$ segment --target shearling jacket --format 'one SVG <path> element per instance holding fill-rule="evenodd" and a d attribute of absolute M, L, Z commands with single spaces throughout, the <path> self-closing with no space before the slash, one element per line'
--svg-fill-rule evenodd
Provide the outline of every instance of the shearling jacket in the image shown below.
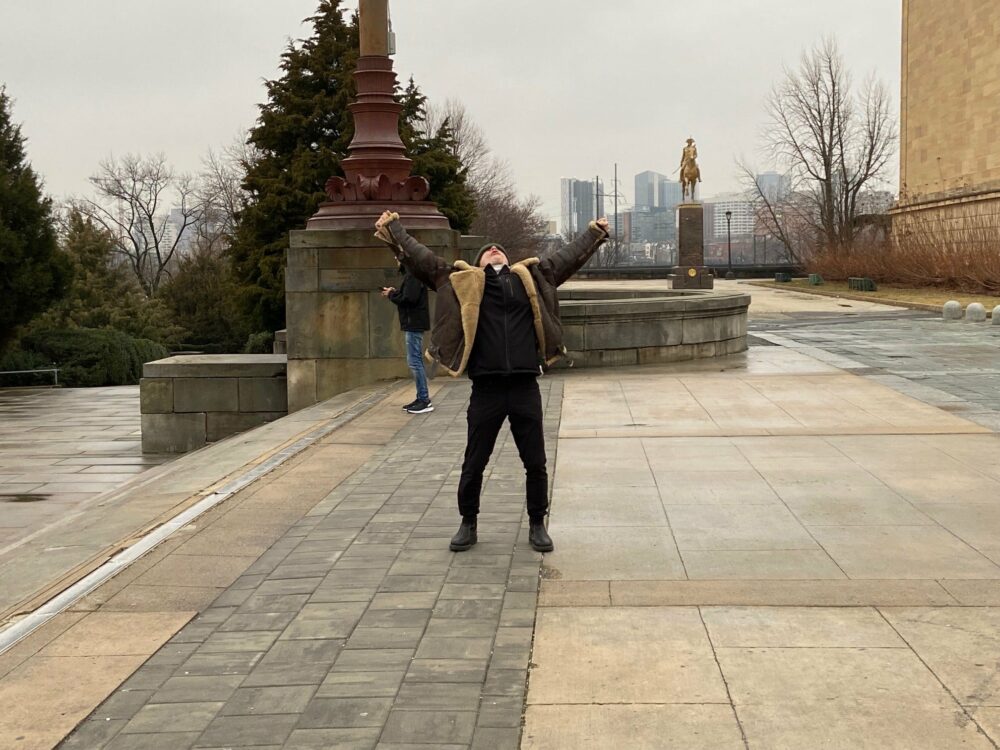
<path fill-rule="evenodd" d="M 453 376 L 460 376 L 465 370 L 476 339 L 480 307 L 485 289 L 485 271 L 460 260 L 453 264 L 438 256 L 408 234 L 395 216 L 375 234 L 390 246 L 397 258 L 421 281 L 437 293 L 434 323 L 426 356 L 437 361 Z M 539 361 L 549 366 L 566 353 L 562 338 L 557 288 L 581 268 L 609 235 L 594 222 L 590 222 L 589 229 L 573 242 L 539 257 L 529 257 L 510 266 L 510 272 L 516 274 L 523 285 L 531 305 Z"/>

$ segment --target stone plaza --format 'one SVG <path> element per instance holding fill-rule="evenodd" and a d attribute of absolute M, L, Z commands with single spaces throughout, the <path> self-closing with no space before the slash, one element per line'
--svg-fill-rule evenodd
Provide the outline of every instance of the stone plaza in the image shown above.
<path fill-rule="evenodd" d="M 401 411 L 409 385 L 361 388 L 172 461 L 117 488 L 119 498 L 80 516 L 90 530 L 123 516 L 133 528 L 105 536 L 108 550 L 163 518 L 277 456 L 287 456 L 0 655 L 0 746 L 20 748 L 603 748 L 625 741 L 637 748 L 991 748 L 1000 740 L 996 671 L 1000 609 L 1000 477 L 994 381 L 1000 374 L 997 329 L 889 307 L 739 286 L 753 295 L 747 353 L 677 364 L 559 371 L 542 378 L 553 497 L 550 528 L 557 550 L 542 557 L 527 546 L 522 469 L 506 431 L 485 481 L 480 543 L 468 553 L 449 553 L 469 382 L 438 378 L 431 383 L 436 412 L 414 418 Z M 57 527 L 37 537 L 36 567 L 68 545 L 71 530 Z"/>

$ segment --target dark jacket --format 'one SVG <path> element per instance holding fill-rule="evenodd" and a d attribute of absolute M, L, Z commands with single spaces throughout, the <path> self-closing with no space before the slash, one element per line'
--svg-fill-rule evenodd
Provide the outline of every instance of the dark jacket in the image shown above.
<path fill-rule="evenodd" d="M 397 257 L 420 281 L 437 292 L 435 316 L 428 356 L 437 361 L 452 375 L 457 376 L 464 372 L 475 349 L 480 313 L 486 287 L 486 275 L 483 269 L 473 267 L 461 260 L 453 264 L 438 256 L 407 234 L 396 216 L 375 235 L 390 245 Z M 553 363 L 564 354 L 557 288 L 581 268 L 609 235 L 592 221 L 590 227 L 573 242 L 539 257 L 531 257 L 510 266 L 509 271 L 519 279 L 527 296 L 531 310 L 538 359 L 546 366 Z"/>
<path fill-rule="evenodd" d="M 499 272 L 488 266 L 484 269 L 485 281 L 483 297 L 479 310 L 477 331 L 467 367 L 468 375 L 473 378 L 489 375 L 539 374 L 541 362 L 534 325 L 534 315 L 529 297 L 521 279 L 505 265 Z"/>
<path fill-rule="evenodd" d="M 430 323 L 427 288 L 402 265 L 400 271 L 403 277 L 398 289 L 388 295 L 388 299 L 398 307 L 400 327 L 403 331 L 417 331 L 422 332 L 430 329 Z"/>

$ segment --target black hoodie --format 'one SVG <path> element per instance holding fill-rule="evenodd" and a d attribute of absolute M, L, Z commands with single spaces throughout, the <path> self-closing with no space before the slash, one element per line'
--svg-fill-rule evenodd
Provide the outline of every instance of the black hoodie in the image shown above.
<path fill-rule="evenodd" d="M 430 324 L 427 288 L 402 266 L 399 267 L 403 278 L 399 288 L 387 296 L 390 301 L 397 305 L 401 330 L 406 331 L 417 331 L 421 332 L 429 330 Z"/>
<path fill-rule="evenodd" d="M 506 376 L 520 374 L 540 374 L 540 365 L 532 309 L 528 295 L 521 280 L 505 264 L 498 273 L 490 265 L 485 268 L 485 288 L 479 310 L 477 331 L 467 370 L 471 378 L 486 376 Z"/>

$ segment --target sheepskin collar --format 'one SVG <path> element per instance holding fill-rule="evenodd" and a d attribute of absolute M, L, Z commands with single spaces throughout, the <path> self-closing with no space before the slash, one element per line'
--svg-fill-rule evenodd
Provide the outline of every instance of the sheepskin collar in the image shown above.
<path fill-rule="evenodd" d="M 465 371 L 474 344 L 478 323 L 479 312 L 485 289 L 485 270 L 471 265 L 460 259 L 453 264 L 455 271 L 448 277 L 459 303 L 464 339 L 464 351 L 456 369 L 445 368 L 450 375 L 457 376 Z M 517 275 L 526 290 L 532 309 L 534 326 L 540 352 L 544 357 L 545 347 L 545 338 L 540 301 L 536 285 L 529 269 L 540 262 L 537 257 L 531 257 L 509 266 L 511 272 Z"/>

